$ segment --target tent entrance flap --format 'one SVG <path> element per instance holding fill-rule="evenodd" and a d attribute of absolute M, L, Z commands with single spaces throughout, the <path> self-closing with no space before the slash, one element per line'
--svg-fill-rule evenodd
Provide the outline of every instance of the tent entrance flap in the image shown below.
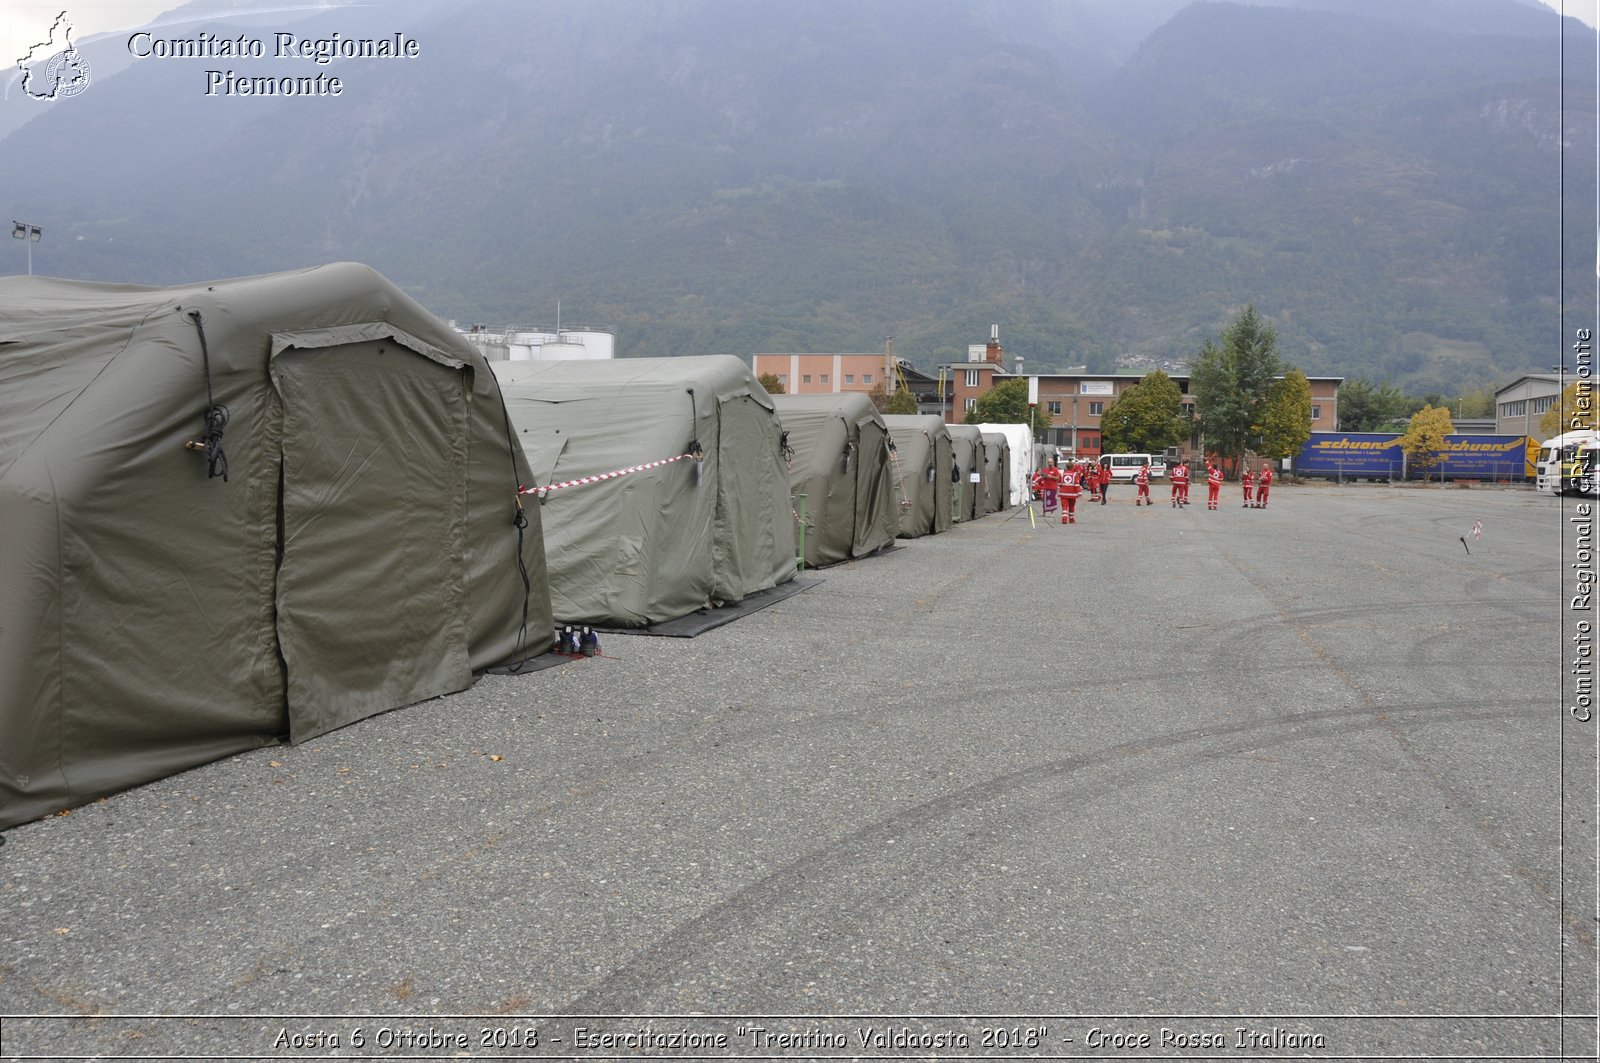
<path fill-rule="evenodd" d="M 390 708 L 462 689 L 471 683 L 464 592 L 467 562 L 465 542 L 470 370 L 412 351 L 391 337 L 336 344 L 283 347 L 272 361 L 272 379 L 281 403 L 281 550 L 276 589 L 277 633 L 285 666 L 291 739 L 296 743 Z"/>

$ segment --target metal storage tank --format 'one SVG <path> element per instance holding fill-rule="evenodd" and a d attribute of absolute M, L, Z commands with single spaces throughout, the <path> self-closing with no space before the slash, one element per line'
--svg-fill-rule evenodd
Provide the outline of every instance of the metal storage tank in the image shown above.
<path fill-rule="evenodd" d="M 540 350 L 545 344 L 558 340 L 556 334 L 548 332 L 522 330 L 506 332 L 506 342 L 508 353 L 508 360 L 513 361 L 537 360 L 541 358 Z"/>
<path fill-rule="evenodd" d="M 581 355 L 563 355 L 563 357 L 580 357 L 588 359 L 613 359 L 615 338 L 611 332 L 591 329 L 564 330 L 560 336 L 560 343 L 581 345 L 584 351 Z"/>
<path fill-rule="evenodd" d="M 566 360 L 581 360 L 589 357 L 585 352 L 585 348 L 580 344 L 561 341 L 545 343 L 539 350 L 536 356 L 537 360 L 543 361 Z"/>

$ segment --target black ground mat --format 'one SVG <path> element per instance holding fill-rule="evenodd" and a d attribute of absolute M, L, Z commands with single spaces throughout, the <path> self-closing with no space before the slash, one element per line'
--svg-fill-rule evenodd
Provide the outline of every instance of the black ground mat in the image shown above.
<path fill-rule="evenodd" d="M 880 557 L 902 548 L 896 541 L 867 553 L 817 565 L 808 565 L 804 571 L 811 572 L 818 572 L 871 558 Z"/>
<path fill-rule="evenodd" d="M 738 602 L 713 608 L 708 606 L 681 617 L 640 628 L 596 628 L 596 630 L 620 634 L 638 634 L 690 638 L 721 626 L 806 590 L 823 582 L 820 578 L 798 576 L 792 580 L 773 588 L 753 594 Z"/>
<path fill-rule="evenodd" d="M 483 669 L 477 674 L 508 674 L 513 675 L 530 673 L 549 669 L 569 662 L 574 658 L 551 651 L 510 665 L 499 665 Z"/>

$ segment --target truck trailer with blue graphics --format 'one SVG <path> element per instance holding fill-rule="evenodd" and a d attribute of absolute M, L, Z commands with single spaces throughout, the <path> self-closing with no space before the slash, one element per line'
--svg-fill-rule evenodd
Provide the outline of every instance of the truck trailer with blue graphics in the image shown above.
<path fill-rule="evenodd" d="M 1314 432 L 1293 462 L 1296 475 L 1343 479 L 1432 479 L 1507 482 L 1526 482 L 1535 476 L 1539 444 L 1531 438 L 1517 435 L 1447 435 L 1440 462 L 1425 469 L 1407 460 L 1401 445 L 1402 434 L 1390 433 Z"/>

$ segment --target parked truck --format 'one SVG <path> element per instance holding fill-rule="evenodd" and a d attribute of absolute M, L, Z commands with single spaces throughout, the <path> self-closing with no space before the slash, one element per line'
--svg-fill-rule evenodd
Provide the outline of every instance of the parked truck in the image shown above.
<path fill-rule="evenodd" d="M 1537 464 L 1536 489 L 1539 493 L 1560 495 L 1571 493 L 1593 494 L 1595 490 L 1594 471 L 1596 453 L 1600 450 L 1600 430 L 1587 429 L 1567 432 L 1547 440 L 1540 447 Z"/>

